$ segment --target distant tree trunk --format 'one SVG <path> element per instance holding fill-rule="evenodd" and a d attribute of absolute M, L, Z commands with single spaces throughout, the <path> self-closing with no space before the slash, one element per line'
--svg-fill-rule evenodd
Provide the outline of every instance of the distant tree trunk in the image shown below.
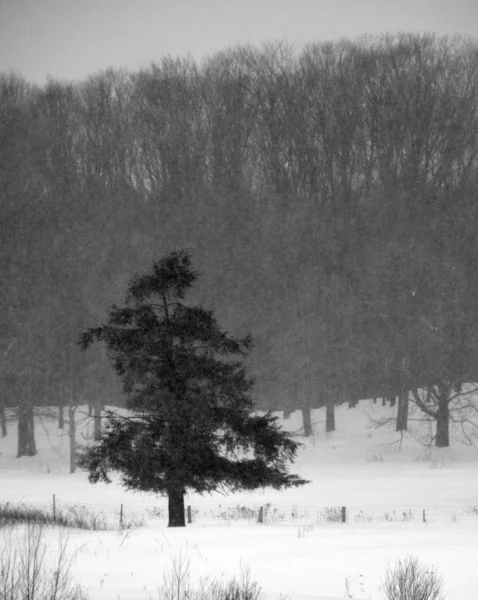
<path fill-rule="evenodd" d="M 373 403 L 376 404 L 377 402 L 377 398 L 373 398 Z"/>
<path fill-rule="evenodd" d="M 17 458 L 24 456 L 34 456 L 36 453 L 36 447 L 34 435 L 34 420 L 33 407 L 29 402 L 22 399 L 18 408 L 18 445 Z"/>
<path fill-rule="evenodd" d="M 449 447 L 449 395 L 447 389 L 439 388 L 438 401 L 438 409 L 436 415 L 437 428 L 436 435 L 436 441 L 435 443 L 436 447 Z"/>
<path fill-rule="evenodd" d="M 94 422 L 94 440 L 97 441 L 101 440 L 101 413 L 102 407 L 100 402 L 96 401 L 94 404 L 94 412 L 93 416 Z"/>
<path fill-rule="evenodd" d="M 285 407 L 283 411 L 283 419 L 286 420 L 290 418 L 292 411 L 290 407 Z"/>
<path fill-rule="evenodd" d="M 398 408 L 396 426 L 396 431 L 407 431 L 408 421 L 409 399 L 409 392 L 408 388 L 402 390 L 399 396 L 398 401 Z"/>
<path fill-rule="evenodd" d="M 330 401 L 327 401 L 326 406 L 326 433 L 330 432 L 335 431 L 335 406 L 334 402 Z"/>
<path fill-rule="evenodd" d="M 91 417 L 93 413 L 93 405 L 90 400 L 88 403 L 88 415 Z"/>
<path fill-rule="evenodd" d="M 29 401 L 27 409 L 27 437 L 28 455 L 33 456 L 37 454 L 35 439 L 34 432 L 34 413 L 33 406 Z"/>
<path fill-rule="evenodd" d="M 180 487 L 171 487 L 168 493 L 168 527 L 186 527 L 185 515 L 184 490 Z"/>
<path fill-rule="evenodd" d="M 75 473 L 76 469 L 76 432 L 75 409 L 70 399 L 68 410 L 69 426 L 69 442 L 70 452 L 70 473 Z"/>
<path fill-rule="evenodd" d="M 386 398 L 384 395 L 382 398 L 382 406 L 385 406 L 386 404 Z"/>
<path fill-rule="evenodd" d="M 444 412 L 440 413 L 440 411 L 437 415 L 437 426 L 436 443 L 436 447 L 449 447 L 449 414 Z"/>
<path fill-rule="evenodd" d="M 356 407 L 358 403 L 358 399 L 354 398 L 350 398 L 348 403 L 348 407 L 351 408 L 352 408 Z"/>
<path fill-rule="evenodd" d="M 18 439 L 17 458 L 28 455 L 27 446 L 27 419 L 26 412 L 22 406 L 18 406 Z"/>
<path fill-rule="evenodd" d="M 5 404 L 3 396 L 3 392 L 1 388 L 0 389 L 0 423 L 2 435 L 2 437 L 6 437 L 7 433 L 7 424 L 6 417 Z"/>
<path fill-rule="evenodd" d="M 310 437 L 313 433 L 312 425 L 311 420 L 311 411 L 310 407 L 306 406 L 305 406 L 300 410 L 302 410 L 304 433 L 305 438 L 306 437 Z"/>
<path fill-rule="evenodd" d="M 64 409 L 63 398 L 60 398 L 58 404 L 59 417 L 58 420 L 58 428 L 63 430 L 64 426 Z"/>
<path fill-rule="evenodd" d="M 390 405 L 391 407 L 395 406 L 396 402 L 396 396 L 394 395 L 390 395 L 389 398 Z"/>

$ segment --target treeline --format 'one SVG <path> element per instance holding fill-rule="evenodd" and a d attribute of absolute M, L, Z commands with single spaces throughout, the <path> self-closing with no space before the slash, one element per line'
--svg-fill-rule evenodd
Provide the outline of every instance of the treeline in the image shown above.
<path fill-rule="evenodd" d="M 400 396 L 403 413 L 410 395 L 437 424 L 437 445 L 448 445 L 449 403 L 463 383 L 477 380 L 478 297 L 477 190 L 478 140 L 478 45 L 470 40 L 407 34 L 310 45 L 297 52 L 281 43 L 256 48 L 240 47 L 219 53 L 199 65 L 192 60 L 167 58 L 136 73 L 111 69 L 78 83 L 52 80 L 38 88 L 15 74 L 0 74 L 0 414 L 15 406 L 27 432 L 34 405 L 91 403 L 99 412 L 101 403 L 119 403 L 119 389 L 105 353 L 83 355 L 77 346 L 78 334 L 103 318 L 105 306 L 121 300 L 129 277 L 173 249 L 187 248 L 202 275 L 197 300 L 216 311 L 220 324 L 240 335 L 251 331 L 256 345 L 250 365 L 256 379 L 255 398 L 260 408 L 305 410 L 326 405 L 331 429 L 335 404 L 375 396 Z"/>

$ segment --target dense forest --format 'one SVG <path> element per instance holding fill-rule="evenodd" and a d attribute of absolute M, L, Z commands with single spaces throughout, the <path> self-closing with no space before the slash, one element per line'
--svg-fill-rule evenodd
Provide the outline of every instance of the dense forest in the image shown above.
<path fill-rule="evenodd" d="M 3 421 L 6 407 L 18 411 L 26 441 L 35 406 L 90 404 L 98 412 L 105 403 L 122 405 L 121 393 L 105 351 L 82 353 L 77 343 L 80 332 L 103 320 L 107 307 L 123 297 L 128 279 L 174 249 L 186 249 L 201 275 L 193 300 L 214 311 L 222 327 L 238 336 L 252 334 L 255 345 L 249 361 L 255 384 L 253 395 L 258 408 L 279 410 L 304 409 L 305 425 L 310 408 L 327 406 L 328 428 L 332 430 L 334 405 L 377 396 L 397 397 L 405 424 L 409 396 L 437 425 L 437 445 L 448 446 L 449 403 L 467 382 L 478 381 L 478 43 L 465 39 L 405 34 L 331 43 L 318 43 L 296 50 L 283 43 L 229 49 L 198 64 L 191 59 L 166 58 L 138 72 L 110 69 L 80 82 L 54 81 L 35 87 L 14 73 L 0 73 L 0 416 Z"/>

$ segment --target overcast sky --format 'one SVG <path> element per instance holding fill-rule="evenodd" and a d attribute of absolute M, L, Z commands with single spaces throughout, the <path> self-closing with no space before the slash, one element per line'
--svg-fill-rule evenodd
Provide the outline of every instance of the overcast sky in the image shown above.
<path fill-rule="evenodd" d="M 407 31 L 434 32 L 441 34 L 458 33 L 478 37 L 478 0 L 0 0 L 0 71 L 14 69 L 31 81 L 43 83 L 48 75 L 62 79 L 79 79 L 110 66 L 123 66 L 135 69 L 169 54 L 173 56 L 190 54 L 197 59 L 229 46 L 248 42 L 253 44 L 281 39 L 301 45 L 305 42 L 358 36 L 364 33 Z"/>

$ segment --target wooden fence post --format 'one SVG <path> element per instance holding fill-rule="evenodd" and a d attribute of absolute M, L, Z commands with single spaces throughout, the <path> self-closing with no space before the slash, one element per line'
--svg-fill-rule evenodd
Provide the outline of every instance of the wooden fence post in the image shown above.
<path fill-rule="evenodd" d="M 187 520 L 188 524 L 192 524 L 192 510 L 190 505 L 188 505 L 187 508 Z"/>
<path fill-rule="evenodd" d="M 264 520 L 263 517 L 264 513 L 264 509 L 262 505 L 259 510 L 258 521 L 258 523 L 262 524 Z"/>
<path fill-rule="evenodd" d="M 425 509 L 423 509 L 423 522 L 426 522 L 426 516 Z"/>
<path fill-rule="evenodd" d="M 344 506 L 342 506 L 341 511 L 342 523 L 346 523 L 346 507 Z"/>

